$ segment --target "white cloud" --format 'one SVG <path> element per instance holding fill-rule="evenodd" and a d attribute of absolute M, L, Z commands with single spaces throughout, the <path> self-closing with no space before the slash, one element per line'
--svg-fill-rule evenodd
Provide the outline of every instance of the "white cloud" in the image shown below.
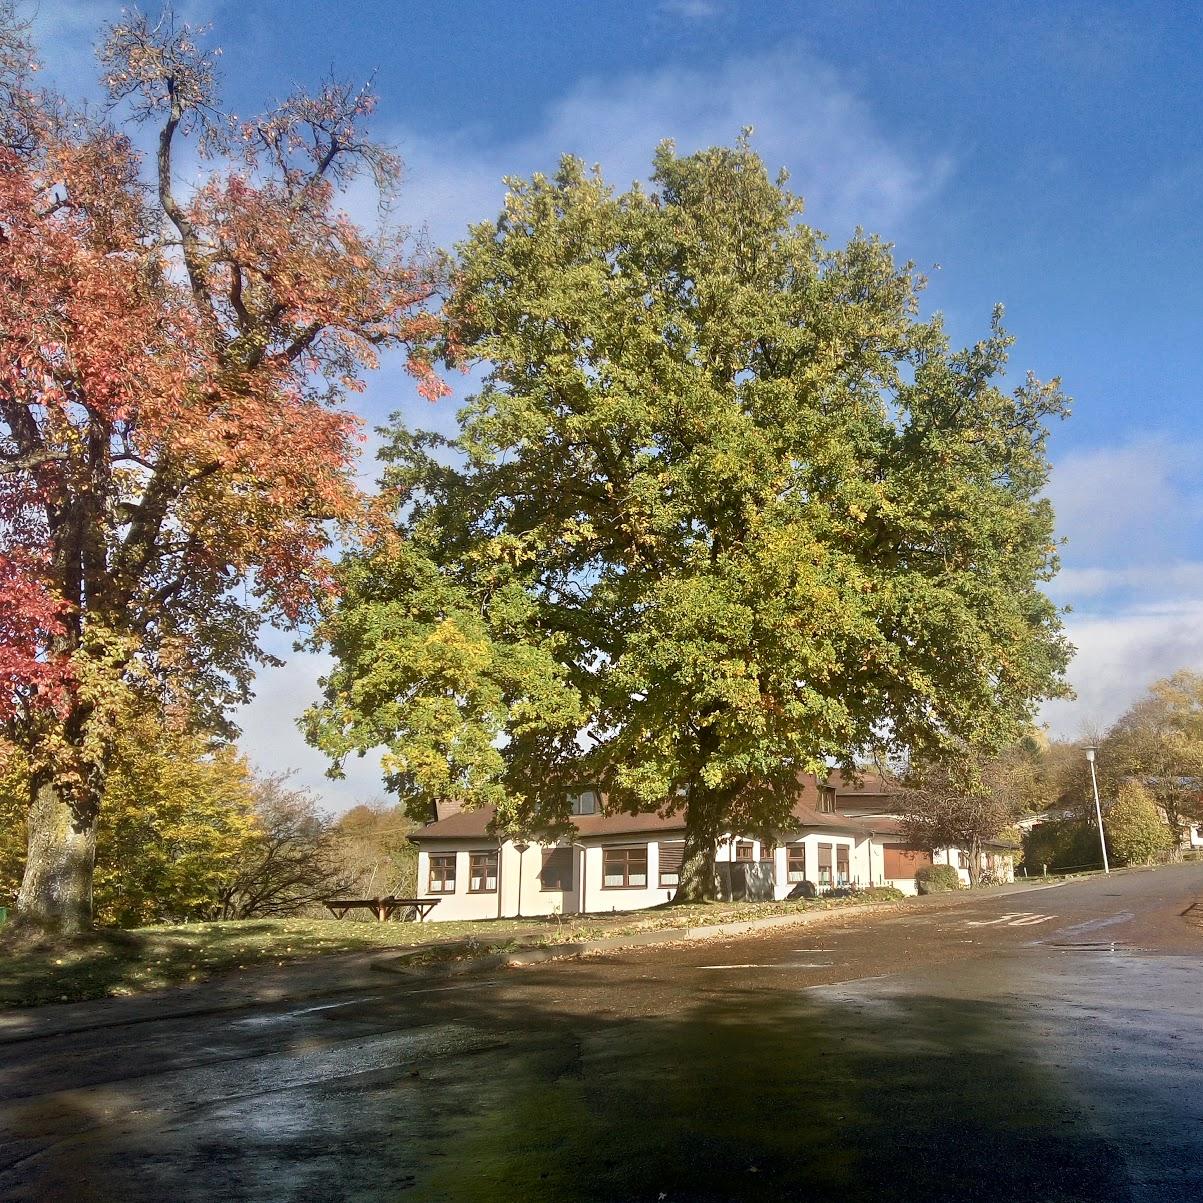
<path fill-rule="evenodd" d="M 1074 566 L 1129 560 L 1135 548 L 1144 562 L 1179 558 L 1183 543 L 1199 529 L 1198 482 L 1199 445 L 1159 436 L 1148 436 L 1125 444 L 1070 452 L 1055 465 L 1048 491 L 1056 512 L 1059 531 L 1068 538 L 1066 561 Z"/>
<path fill-rule="evenodd" d="M 723 6 L 716 0 L 660 0 L 659 12 L 668 17 L 682 19 L 688 21 L 704 21 L 717 17 L 723 10 Z"/>
<path fill-rule="evenodd" d="M 504 195 L 502 176 L 552 170 L 563 153 L 601 164 L 607 178 L 621 189 L 648 173 L 653 149 L 663 139 L 672 138 L 685 153 L 707 145 L 731 143 L 745 125 L 755 127 L 754 144 L 772 170 L 784 165 L 792 172 L 792 186 L 807 199 L 809 219 L 839 235 L 859 224 L 891 235 L 941 188 L 951 169 L 947 157 L 907 150 L 884 132 L 866 103 L 837 72 L 800 49 L 754 58 L 736 59 L 713 71 L 679 67 L 586 81 L 548 107 L 537 127 L 519 136 L 498 139 L 493 131 L 473 128 L 433 140 L 401 129 L 394 136 L 407 162 L 407 184 L 401 210 L 414 226 L 428 224 L 435 241 L 446 245 L 463 238 L 469 223 L 495 218 Z"/>
<path fill-rule="evenodd" d="M 1197 472 L 1200 445 L 1151 433 L 1127 443 L 1072 452 L 1055 466 L 1049 491 L 1057 512 L 1059 529 L 1067 536 L 1066 566 L 1050 588 L 1055 598 L 1085 612 L 1068 615 L 1067 632 L 1078 651 L 1068 673 L 1078 699 L 1046 704 L 1043 715 L 1055 734 L 1072 737 L 1089 728 L 1104 729 L 1155 681 L 1181 668 L 1203 669 L 1203 560 L 1195 558 L 1203 547 L 1203 534 Z"/>
<path fill-rule="evenodd" d="M 1117 594 L 1132 594 L 1170 598 L 1189 596 L 1203 597 L 1203 561 L 1175 561 L 1162 563 L 1142 563 L 1113 568 L 1107 567 L 1067 568 L 1058 575 L 1056 582 L 1058 594 L 1070 598 L 1079 599 Z"/>
<path fill-rule="evenodd" d="M 1056 736 L 1076 737 L 1089 728 L 1106 728 L 1155 681 L 1183 667 L 1203 671 L 1203 597 L 1135 607 L 1113 615 L 1071 616 L 1067 633 L 1079 650 L 1068 674 L 1078 696 L 1075 701 L 1057 701 L 1046 704 L 1041 715 Z"/>

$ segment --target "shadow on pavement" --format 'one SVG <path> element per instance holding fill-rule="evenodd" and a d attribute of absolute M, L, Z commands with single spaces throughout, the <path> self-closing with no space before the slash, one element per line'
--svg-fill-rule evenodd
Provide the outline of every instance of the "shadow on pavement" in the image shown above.
<path fill-rule="evenodd" d="M 1129 1196 L 1120 1156 L 1032 1058 L 1017 1055 L 1025 1035 L 1015 1013 L 993 1004 L 924 996 L 835 1001 L 813 992 L 699 988 L 691 1004 L 664 1015 L 628 1013 L 600 962 L 558 980 L 529 973 L 500 990 L 461 991 L 395 999 L 388 1021 L 348 1018 L 273 1037 L 272 1055 L 237 1066 L 202 1067 L 35 1098 L 8 1109 L 19 1163 L 0 1168 L 0 1195 L 7 1199 L 71 1198 L 338 1200 L 648 1200 L 659 1203 L 731 1200 L 1122 1200 Z M 445 1041 L 442 1053 L 422 1043 L 425 1035 Z"/>

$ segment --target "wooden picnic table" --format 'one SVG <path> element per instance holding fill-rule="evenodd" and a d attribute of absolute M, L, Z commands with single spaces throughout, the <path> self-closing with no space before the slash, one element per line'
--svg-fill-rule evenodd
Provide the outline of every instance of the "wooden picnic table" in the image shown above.
<path fill-rule="evenodd" d="M 437 898 L 398 898 L 390 895 L 383 897 L 356 899 L 332 899 L 324 900 L 324 904 L 336 918 L 341 920 L 349 911 L 356 909 L 368 909 L 374 914 L 378 922 L 385 922 L 395 915 L 413 909 L 416 920 L 421 922 L 441 900 Z"/>

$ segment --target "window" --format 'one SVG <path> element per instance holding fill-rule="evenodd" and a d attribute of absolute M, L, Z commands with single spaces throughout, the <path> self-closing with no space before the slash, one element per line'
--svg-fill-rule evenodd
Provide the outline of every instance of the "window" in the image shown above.
<path fill-rule="evenodd" d="M 817 808 L 820 813 L 834 813 L 836 808 L 836 793 L 834 787 L 828 786 L 819 786 L 818 806 Z"/>
<path fill-rule="evenodd" d="M 596 814 L 598 809 L 598 796 L 596 790 L 588 789 L 571 796 L 570 800 L 572 816 L 586 816 Z"/>
<path fill-rule="evenodd" d="M 788 847 L 787 864 L 787 882 L 798 883 L 806 881 L 806 850 L 804 844 L 793 844 Z"/>
<path fill-rule="evenodd" d="M 456 853 L 448 854 L 432 854 L 429 858 L 428 883 L 428 893 L 435 894 L 451 894 L 455 892 L 456 886 Z"/>
<path fill-rule="evenodd" d="M 964 851 L 959 849 L 958 854 L 959 868 L 966 871 L 969 867 L 969 855 Z"/>
<path fill-rule="evenodd" d="M 603 848 L 603 889 L 624 888 L 645 888 L 648 882 L 647 871 L 648 860 L 646 844 L 637 846 Z"/>
<path fill-rule="evenodd" d="M 573 850 L 569 847 L 558 847 L 543 851 L 540 875 L 540 888 L 545 891 L 570 891 L 573 887 Z"/>
<path fill-rule="evenodd" d="M 680 884 L 680 872 L 683 862 L 684 842 L 674 842 L 672 843 L 659 843 L 659 864 L 658 868 L 659 886 L 664 887 L 674 887 Z"/>
<path fill-rule="evenodd" d="M 760 851 L 760 859 L 763 861 L 771 861 L 775 859 L 775 854 L 777 845 L 775 841 L 770 839 L 761 840 Z"/>
<path fill-rule="evenodd" d="M 819 843 L 818 848 L 818 886 L 832 886 L 833 857 L 833 845 L 829 843 Z"/>
<path fill-rule="evenodd" d="M 734 858 L 736 862 L 752 862 L 754 859 L 754 847 L 752 841 L 744 840 L 737 840 L 735 844 L 735 854 Z"/>
<path fill-rule="evenodd" d="M 470 852 L 469 893 L 492 893 L 497 891 L 498 867 L 498 851 Z"/>
<path fill-rule="evenodd" d="M 850 879 L 850 846 L 846 844 L 836 845 L 836 877 L 838 885 L 847 885 Z"/>

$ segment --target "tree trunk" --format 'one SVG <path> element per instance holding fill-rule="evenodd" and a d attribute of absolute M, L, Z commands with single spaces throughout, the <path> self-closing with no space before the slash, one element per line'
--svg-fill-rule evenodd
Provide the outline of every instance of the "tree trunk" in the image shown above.
<path fill-rule="evenodd" d="M 970 879 L 970 889 L 975 888 L 979 885 L 981 870 L 981 843 L 973 838 L 970 842 L 968 860 L 968 871 Z"/>
<path fill-rule="evenodd" d="M 696 903 L 716 900 L 718 896 L 718 885 L 715 865 L 717 844 L 720 833 L 721 811 L 718 798 L 712 795 L 704 795 L 699 792 L 692 795 L 686 806 L 686 835 L 679 881 L 673 903 Z"/>
<path fill-rule="evenodd" d="M 28 822 L 28 845 L 26 865 L 13 924 L 13 935 L 70 935 L 89 929 L 92 924 L 92 887 L 96 842 L 96 805 L 71 804 L 55 784 L 44 782 L 35 786 Z"/>

